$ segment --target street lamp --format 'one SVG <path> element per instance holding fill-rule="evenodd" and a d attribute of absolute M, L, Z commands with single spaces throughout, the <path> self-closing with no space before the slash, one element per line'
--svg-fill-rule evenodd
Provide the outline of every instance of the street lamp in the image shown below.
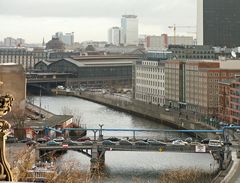
<path fill-rule="evenodd" d="M 100 129 L 99 132 L 99 139 L 100 141 L 103 140 L 102 127 L 105 125 L 103 124 L 99 124 Z"/>

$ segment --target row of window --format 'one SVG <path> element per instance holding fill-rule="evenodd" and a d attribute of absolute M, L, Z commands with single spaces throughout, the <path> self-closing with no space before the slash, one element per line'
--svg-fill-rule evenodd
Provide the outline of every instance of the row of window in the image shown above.
<path fill-rule="evenodd" d="M 165 99 L 163 98 L 158 97 L 154 96 L 151 96 L 139 93 L 136 93 L 136 96 L 135 96 L 137 100 L 139 100 L 149 103 L 157 104 L 161 105 L 161 106 L 165 104 Z"/>

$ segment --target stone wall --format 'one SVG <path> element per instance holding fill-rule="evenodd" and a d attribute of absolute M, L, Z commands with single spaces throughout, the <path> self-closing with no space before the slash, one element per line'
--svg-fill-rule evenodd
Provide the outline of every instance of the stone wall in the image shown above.
<path fill-rule="evenodd" d="M 2 95 L 11 94 L 14 98 L 12 109 L 12 113 L 11 111 L 8 115 L 16 114 L 17 115 L 21 115 L 23 114 L 25 109 L 26 89 L 26 82 L 24 70 L 22 66 L 20 65 L 12 64 L 8 63 L 10 64 L 0 64 L 0 81 L 4 82 L 3 83 L 0 87 L 0 94 Z"/>

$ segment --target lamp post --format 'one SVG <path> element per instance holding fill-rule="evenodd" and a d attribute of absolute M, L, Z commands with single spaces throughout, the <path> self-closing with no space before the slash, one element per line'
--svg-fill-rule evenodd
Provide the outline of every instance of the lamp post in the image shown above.
<path fill-rule="evenodd" d="M 103 140 L 102 127 L 105 125 L 103 124 L 99 124 L 100 129 L 99 132 L 99 141 L 102 141 Z"/>

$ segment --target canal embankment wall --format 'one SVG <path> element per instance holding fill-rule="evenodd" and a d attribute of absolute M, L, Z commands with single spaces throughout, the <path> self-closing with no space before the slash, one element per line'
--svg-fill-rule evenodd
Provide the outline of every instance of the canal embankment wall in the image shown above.
<path fill-rule="evenodd" d="M 190 130 L 201 129 L 215 129 L 215 128 L 205 123 L 197 121 L 191 118 L 187 118 L 186 116 L 179 116 L 179 113 L 175 111 L 165 111 L 165 109 L 156 105 L 152 104 L 148 104 L 144 102 L 135 100 L 123 100 L 122 98 L 109 95 L 105 95 L 100 93 L 86 92 L 73 91 L 67 92 L 63 90 L 62 91 L 58 90 L 56 90 L 52 91 L 58 95 L 72 96 L 80 98 L 87 100 L 107 106 L 112 108 L 118 110 L 137 115 L 143 117 L 147 118 L 152 119 L 158 122 L 172 127 L 176 129 L 186 129 Z M 209 137 L 210 138 L 215 138 L 217 134 L 205 133 L 198 133 L 197 135 L 203 138 Z"/>

